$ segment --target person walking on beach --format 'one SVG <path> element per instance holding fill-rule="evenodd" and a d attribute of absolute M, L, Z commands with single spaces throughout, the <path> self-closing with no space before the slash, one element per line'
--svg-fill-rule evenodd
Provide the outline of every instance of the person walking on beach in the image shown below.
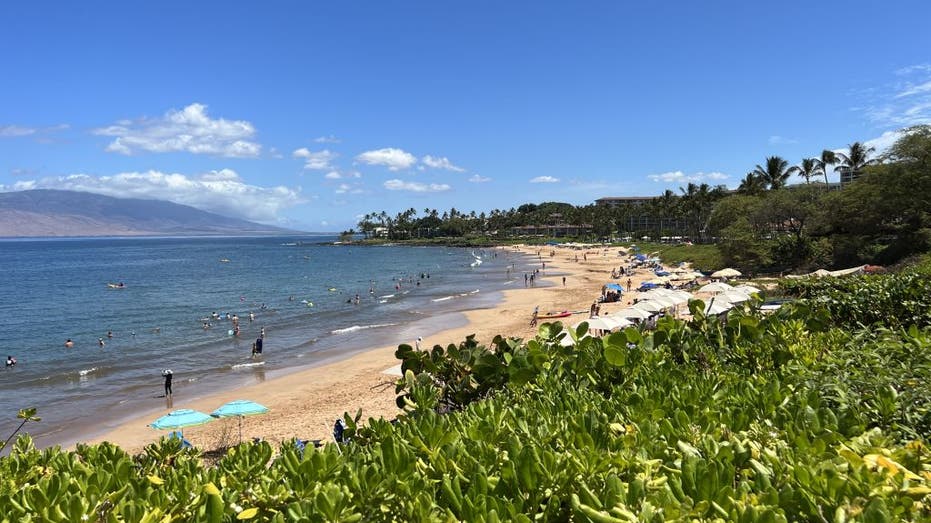
<path fill-rule="evenodd" d="M 173 374 L 170 369 L 165 369 L 162 373 L 165 379 L 164 385 L 165 393 L 166 398 L 172 396 L 172 378 Z"/>
<path fill-rule="evenodd" d="M 562 284 L 564 288 L 566 285 L 566 278 L 564 275 L 562 278 Z"/>
<path fill-rule="evenodd" d="M 538 311 L 539 307 L 535 305 L 534 311 L 533 309 L 532 317 L 530 321 L 530 327 L 534 327 L 537 326 L 538 318 Z"/>
<path fill-rule="evenodd" d="M 420 352 L 421 348 L 422 337 L 418 337 L 415 341 L 415 349 Z"/>
<path fill-rule="evenodd" d="M 629 292 L 631 291 L 632 281 L 630 278 L 628 278 L 627 283 L 627 291 Z"/>

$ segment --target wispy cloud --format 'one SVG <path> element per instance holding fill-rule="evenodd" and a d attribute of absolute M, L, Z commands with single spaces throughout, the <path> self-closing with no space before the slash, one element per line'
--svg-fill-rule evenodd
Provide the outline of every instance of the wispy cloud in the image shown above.
<path fill-rule="evenodd" d="M 362 174 L 357 171 L 346 171 L 342 172 L 334 170 L 327 173 L 324 177 L 326 179 L 335 180 L 339 179 L 360 178 Z"/>
<path fill-rule="evenodd" d="M 874 124 L 881 127 L 901 128 L 915 125 L 931 123 L 931 64 L 919 64 L 896 70 L 896 79 L 884 85 L 858 93 L 862 104 L 852 109 L 864 114 Z"/>
<path fill-rule="evenodd" d="M 337 144 L 341 142 L 341 140 L 332 135 L 327 135 L 329 136 L 324 136 L 318 137 L 313 140 L 315 143 L 332 144 Z"/>
<path fill-rule="evenodd" d="M 59 124 L 59 125 L 43 127 L 28 127 L 16 125 L 0 125 L 0 138 L 12 138 L 28 136 L 42 135 L 64 130 L 69 128 L 69 125 L 65 124 Z"/>
<path fill-rule="evenodd" d="M 556 183 L 560 181 L 559 179 L 551 176 L 539 176 L 529 180 L 530 183 Z"/>
<path fill-rule="evenodd" d="M 403 191 L 423 193 L 432 192 L 442 192 L 451 189 L 450 185 L 446 184 L 439 184 L 431 183 L 429 184 L 417 182 L 407 182 L 397 179 L 392 179 L 384 182 L 383 186 L 388 190 L 399 191 Z"/>
<path fill-rule="evenodd" d="M 469 183 L 470 182 L 475 183 L 483 183 L 491 181 L 492 179 L 488 177 L 484 177 L 477 174 L 475 174 L 468 178 Z"/>
<path fill-rule="evenodd" d="M 258 157 L 262 146 L 253 140 L 256 133 L 254 126 L 249 122 L 241 120 L 211 119 L 207 113 L 207 105 L 194 103 L 180 110 L 171 109 L 163 117 L 120 121 L 113 125 L 93 130 L 94 134 L 116 138 L 106 147 L 106 151 L 129 155 L 142 151 L 162 153 L 169 152 L 186 152 L 194 154 L 206 154 L 227 157 Z"/>
<path fill-rule="evenodd" d="M 360 188 L 357 185 L 345 183 L 340 183 L 334 191 L 337 194 L 359 194 L 365 192 Z"/>
<path fill-rule="evenodd" d="M 401 149 L 395 148 L 384 148 L 381 149 L 363 152 L 356 157 L 357 162 L 369 165 L 380 165 L 385 166 L 392 171 L 396 171 L 409 168 L 417 162 L 416 157 L 409 153 Z"/>
<path fill-rule="evenodd" d="M 153 170 L 142 172 L 127 172 L 109 176 L 96 176 L 85 174 L 77 174 L 18 182 L 8 187 L 0 186 L 0 190 L 57 189 L 89 192 L 115 197 L 165 200 L 228 216 L 268 223 L 278 222 L 282 210 L 307 202 L 299 190 L 282 186 L 262 187 L 245 183 L 236 172 L 230 169 L 222 169 L 196 175 L 187 175 L 179 173 L 167 173 Z"/>
<path fill-rule="evenodd" d="M 300 148 L 292 152 L 293 158 L 301 158 L 305 160 L 304 170 L 330 170 L 334 168 L 331 163 L 338 155 L 326 149 L 316 152 L 311 151 L 306 148 Z"/>
<path fill-rule="evenodd" d="M 768 143 L 771 145 L 775 145 L 794 144 L 798 143 L 798 140 L 777 135 L 773 135 L 768 138 Z"/>
<path fill-rule="evenodd" d="M 651 174 L 647 176 L 651 181 L 662 183 L 680 183 L 710 181 L 719 181 L 727 179 L 728 175 L 716 171 L 707 173 L 701 172 L 697 172 L 689 175 L 680 170 L 655 174 Z"/>
<path fill-rule="evenodd" d="M 421 159 L 422 163 L 428 167 L 438 169 L 443 169 L 456 172 L 465 172 L 465 169 L 452 164 L 448 158 L 444 157 L 435 157 L 428 155 Z"/>

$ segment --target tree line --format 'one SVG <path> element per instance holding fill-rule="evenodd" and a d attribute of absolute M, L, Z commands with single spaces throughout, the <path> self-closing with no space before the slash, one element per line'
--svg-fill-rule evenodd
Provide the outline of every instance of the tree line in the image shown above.
<path fill-rule="evenodd" d="M 726 186 L 690 183 L 676 192 L 668 190 L 649 201 L 612 206 L 591 204 L 578 206 L 561 202 L 527 203 L 511 209 L 495 209 L 489 212 L 424 209 L 422 214 L 412 207 L 393 215 L 384 212 L 367 214 L 358 221 L 358 232 L 368 237 L 379 236 L 394 240 L 452 237 L 485 237 L 493 239 L 513 236 L 515 227 L 561 225 L 578 226 L 584 233 L 577 239 L 591 241 L 629 236 L 682 237 L 695 242 L 716 242 L 728 264 L 750 269 L 775 271 L 871 263 L 888 264 L 931 248 L 931 125 L 904 128 L 895 144 L 880 156 L 874 156 L 874 149 L 858 141 L 850 145 L 844 153 L 827 150 L 790 166 L 786 159 L 773 155 L 747 173 L 736 190 L 728 190 Z M 844 184 L 828 184 L 828 173 L 832 167 Z M 794 175 L 805 183 L 788 184 Z"/>

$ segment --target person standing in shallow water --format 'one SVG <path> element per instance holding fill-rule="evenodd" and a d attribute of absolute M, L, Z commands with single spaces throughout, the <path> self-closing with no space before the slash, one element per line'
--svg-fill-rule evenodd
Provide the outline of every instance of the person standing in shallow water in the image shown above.
<path fill-rule="evenodd" d="M 162 373 L 165 379 L 164 385 L 165 393 L 166 398 L 172 396 L 172 380 L 173 374 L 170 369 L 165 369 Z"/>

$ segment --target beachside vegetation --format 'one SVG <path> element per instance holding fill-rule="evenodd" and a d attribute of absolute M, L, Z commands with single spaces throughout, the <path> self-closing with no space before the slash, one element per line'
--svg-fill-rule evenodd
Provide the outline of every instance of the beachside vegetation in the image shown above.
<path fill-rule="evenodd" d="M 651 333 L 632 328 L 601 338 L 589 337 L 586 324 L 567 330 L 559 323 L 541 325 L 535 338 L 525 341 L 497 337 L 489 348 L 472 338 L 422 353 L 402 344 L 397 351 L 404 373 L 397 392 L 404 413 L 396 420 L 361 420 L 361 413 L 346 417 L 348 444 L 302 449 L 290 442 L 277 450 L 263 442 L 238 445 L 214 465 L 206 465 L 197 449 L 184 449 L 179 439 L 164 439 L 135 457 L 110 444 L 79 445 L 75 451 L 33 448 L 29 436 L 21 436 L 0 463 L 0 520 L 85 521 L 678 521 L 711 520 L 751 522 L 826 521 L 927 521 L 931 516 L 931 336 L 927 302 L 915 298 L 929 279 L 897 273 L 867 280 L 895 308 L 897 322 L 866 320 L 858 306 L 834 306 L 856 290 L 802 281 L 805 297 L 768 316 L 737 308 L 723 320 L 702 315 L 700 302 L 691 302 L 691 320 L 662 319 Z M 559 340 L 566 335 L 575 342 L 567 348 Z"/>
<path fill-rule="evenodd" d="M 862 142 L 851 143 L 844 152 L 824 150 L 817 156 L 802 158 L 796 166 L 780 156 L 769 156 L 744 177 L 735 191 L 703 183 L 690 183 L 676 191 L 668 190 L 654 198 L 637 198 L 614 205 L 574 205 L 559 202 L 527 203 L 511 209 L 477 213 L 458 210 L 407 209 L 392 216 L 385 212 L 367 214 L 358 222 L 358 231 L 366 237 L 390 241 L 430 241 L 473 246 L 507 242 L 511 239 L 542 242 L 556 236 L 590 242 L 626 238 L 636 241 L 665 239 L 717 244 L 721 252 L 720 264 L 710 269 L 734 266 L 745 272 L 776 273 L 868 264 L 891 265 L 913 254 L 931 251 L 931 126 L 925 125 L 902 130 L 896 143 L 880 156 Z M 835 168 L 842 182 L 828 185 L 828 172 Z M 795 178 L 805 183 L 789 184 Z"/>

